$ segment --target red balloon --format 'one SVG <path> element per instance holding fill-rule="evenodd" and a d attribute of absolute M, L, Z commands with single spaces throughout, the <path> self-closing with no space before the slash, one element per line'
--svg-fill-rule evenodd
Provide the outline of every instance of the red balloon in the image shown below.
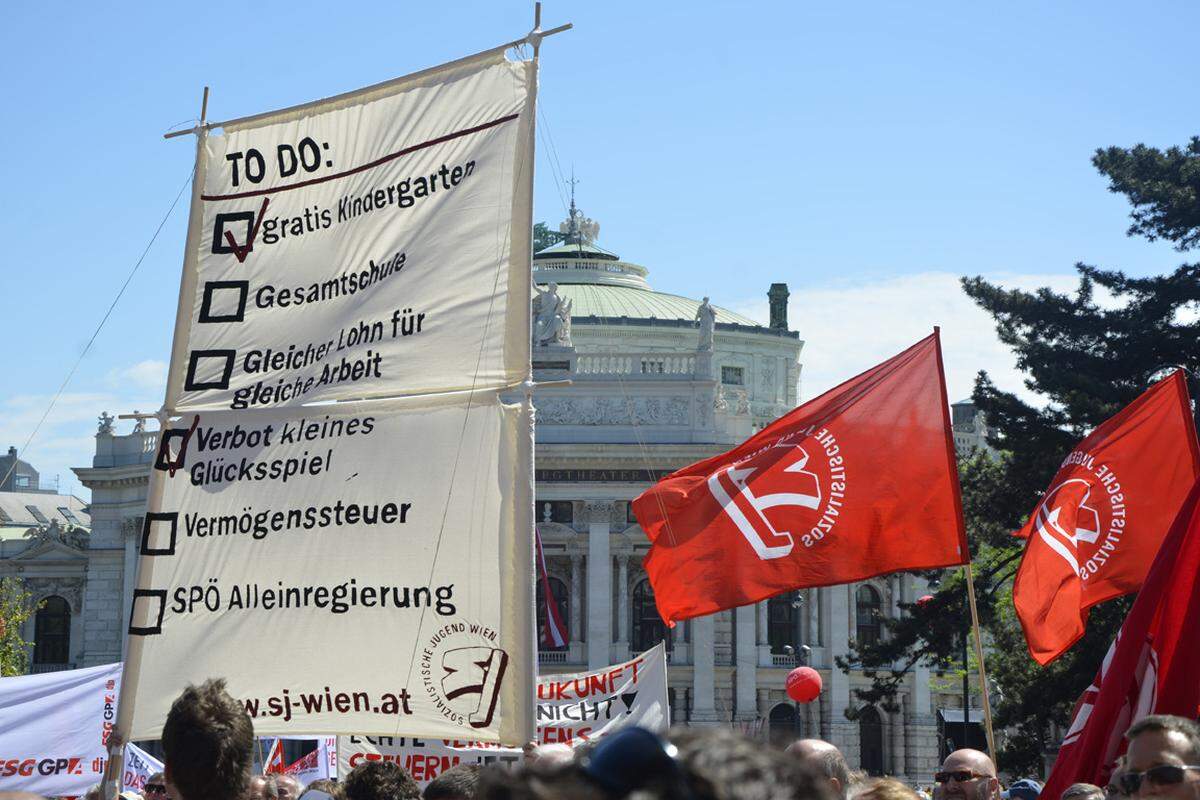
<path fill-rule="evenodd" d="M 789 697 L 794 701 L 802 703 L 808 703 L 816 699 L 820 694 L 822 687 L 822 680 L 820 674 L 813 668 L 806 666 L 794 668 L 788 675 L 786 681 L 786 691 Z"/>
<path fill-rule="evenodd" d="M 933 600 L 933 595 L 927 594 L 918 598 L 916 602 L 917 606 L 924 606 L 928 603 Z"/>

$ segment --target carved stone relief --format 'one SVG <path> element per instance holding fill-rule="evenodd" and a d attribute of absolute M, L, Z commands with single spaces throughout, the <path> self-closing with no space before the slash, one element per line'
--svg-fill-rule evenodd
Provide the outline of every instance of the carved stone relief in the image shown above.
<path fill-rule="evenodd" d="M 684 425 L 688 423 L 689 399 L 677 397 L 670 398 L 642 397 L 625 398 L 617 397 L 586 397 L 580 398 L 560 397 L 542 399 L 537 404 L 537 419 L 539 423 L 556 425 Z"/>
<path fill-rule="evenodd" d="M 84 578 L 67 578 L 22 578 L 26 591 L 31 593 L 35 602 L 55 595 L 63 597 L 69 604 L 73 613 L 78 614 L 82 612 L 82 604 L 84 588 Z"/>

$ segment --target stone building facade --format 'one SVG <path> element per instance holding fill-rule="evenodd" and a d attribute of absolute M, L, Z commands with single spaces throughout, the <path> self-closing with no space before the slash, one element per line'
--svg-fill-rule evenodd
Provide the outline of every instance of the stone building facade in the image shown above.
<path fill-rule="evenodd" d="M 674 722 L 695 725 L 735 725 L 765 740 L 817 735 L 841 747 L 853 766 L 928 782 L 936 765 L 938 743 L 929 672 L 922 666 L 907 677 L 896 711 L 859 707 L 852 690 L 870 682 L 858 671 L 844 672 L 834 666 L 852 640 L 881 636 L 881 622 L 924 593 L 924 584 L 909 575 L 894 575 L 858 584 L 805 590 L 665 629 L 655 610 L 652 591 L 641 565 L 650 544 L 630 510 L 629 502 L 658 478 L 678 468 L 729 449 L 799 403 L 801 339 L 787 327 L 785 284 L 770 287 L 771 321 L 766 325 L 702 301 L 653 291 L 647 280 L 648 270 L 601 248 L 579 231 L 595 232 L 595 224 L 577 219 L 566 242 L 535 255 L 534 370 L 539 382 L 571 381 L 537 388 L 536 485 L 538 528 L 545 552 L 551 589 L 569 633 L 566 646 L 539 653 L 542 672 L 569 672 L 612 664 L 665 639 L 669 650 L 669 684 Z M 120 627 L 131 601 L 135 545 L 155 443 L 153 433 L 117 434 L 101 431 L 92 465 L 74 470 L 92 493 L 91 546 L 98 561 L 95 586 L 88 580 L 82 662 L 89 665 L 119 659 Z M 785 697 L 784 678 L 801 658 L 821 673 L 825 685 L 819 700 L 799 708 Z M 846 717 L 847 708 L 863 712 L 855 722 Z"/>

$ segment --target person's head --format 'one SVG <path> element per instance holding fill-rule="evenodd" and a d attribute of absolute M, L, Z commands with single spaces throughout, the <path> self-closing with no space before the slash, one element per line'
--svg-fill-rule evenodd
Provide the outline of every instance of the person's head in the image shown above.
<path fill-rule="evenodd" d="M 169 800 L 169 796 L 166 783 L 165 775 L 161 772 L 156 772 L 150 776 L 142 787 L 144 800 Z"/>
<path fill-rule="evenodd" d="M 760 743 L 732 730 L 723 728 L 685 728 L 672 732 L 671 740 L 677 748 L 678 758 L 695 783 L 708 782 L 714 789 L 714 796 L 736 800 L 835 800 L 830 783 L 822 774 L 802 764 L 793 756 L 765 747 Z"/>
<path fill-rule="evenodd" d="M 84 800 L 103 800 L 104 793 L 102 785 L 97 784 L 88 788 L 84 796 Z"/>
<path fill-rule="evenodd" d="M 903 782 L 892 778 L 869 779 L 862 784 L 855 795 L 855 800 L 918 800 L 919 796 L 916 792 Z"/>
<path fill-rule="evenodd" d="M 458 764 L 439 775 L 426 786 L 423 793 L 424 800 L 473 800 L 479 780 L 480 766 L 475 764 Z"/>
<path fill-rule="evenodd" d="M 282 774 L 276 774 L 272 776 L 277 796 L 281 800 L 297 800 L 299 796 L 303 792 L 304 788 L 302 783 L 292 775 Z"/>
<path fill-rule="evenodd" d="M 1159 797 L 1168 800 L 1194 800 L 1200 797 L 1200 725 L 1186 718 L 1168 715 L 1151 715 L 1140 720 L 1130 727 L 1125 736 L 1128 743 L 1126 769 L 1121 778 L 1121 785 L 1127 795 L 1139 797 Z"/>
<path fill-rule="evenodd" d="M 1104 800 L 1105 796 L 1105 790 L 1098 786 L 1088 783 L 1075 783 L 1068 787 L 1060 796 L 1060 800 Z"/>
<path fill-rule="evenodd" d="M 395 763 L 383 761 L 369 761 L 356 767 L 348 774 L 343 782 L 343 789 L 347 800 L 416 800 L 421 797 L 421 792 L 417 784 L 406 771 Z"/>
<path fill-rule="evenodd" d="M 934 777 L 939 789 L 937 795 L 940 800 L 997 800 L 1000 796 L 1000 787 L 994 763 L 985 753 L 972 749 L 960 749 L 949 754 Z"/>
<path fill-rule="evenodd" d="M 276 784 L 270 776 L 260 775 L 253 775 L 248 779 L 246 795 L 247 800 L 277 800 L 278 796 Z"/>
<path fill-rule="evenodd" d="M 308 792 L 321 792 L 328 795 L 336 800 L 345 800 L 343 789 L 335 780 L 327 779 L 318 779 L 308 784 L 301 796 L 301 800 L 306 800 L 305 797 Z M 307 799 L 308 800 L 314 800 L 318 796 L 314 795 Z"/>
<path fill-rule="evenodd" d="M 173 703 L 164 725 L 161 740 L 164 753 L 166 778 L 175 789 L 181 800 L 242 800 L 252 762 L 253 730 L 249 716 L 243 707 L 226 692 L 224 680 L 208 680 L 199 686 L 189 686 Z"/>
<path fill-rule="evenodd" d="M 785 751 L 803 765 L 826 778 L 836 795 L 844 800 L 850 781 L 850 770 L 844 757 L 834 745 L 819 739 L 802 739 L 792 742 Z"/>
<path fill-rule="evenodd" d="M 1026 778 L 1015 781 L 1005 790 L 1001 794 L 1003 800 L 1039 800 L 1042 789 L 1042 784 L 1035 780 Z"/>

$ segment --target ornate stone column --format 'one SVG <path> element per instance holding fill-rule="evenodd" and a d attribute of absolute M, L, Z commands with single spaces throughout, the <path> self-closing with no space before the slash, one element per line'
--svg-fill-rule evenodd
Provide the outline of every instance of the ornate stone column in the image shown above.
<path fill-rule="evenodd" d="M 735 663 L 736 667 L 735 690 L 735 702 L 738 719 L 753 720 L 757 715 L 756 691 L 758 651 L 756 635 L 757 623 L 757 615 L 754 606 L 742 606 L 735 609 Z"/>
<path fill-rule="evenodd" d="M 715 645 L 715 618 L 713 614 L 692 619 L 693 671 L 693 703 L 692 722 L 699 724 L 712 724 L 718 721 L 715 705 L 715 672 L 714 667 Z"/>
<path fill-rule="evenodd" d="M 585 518 L 588 524 L 588 580 L 587 663 L 590 669 L 598 669 L 609 665 L 610 648 L 612 640 L 611 620 L 612 570 L 609 536 L 610 532 L 611 502 L 589 502 L 585 506 Z"/>
<path fill-rule="evenodd" d="M 582 554 L 570 554 L 571 570 L 569 640 L 569 657 L 572 663 L 577 663 L 583 657 L 582 598 Z"/>
<path fill-rule="evenodd" d="M 768 601 L 764 600 L 757 604 L 756 608 L 757 626 L 757 649 L 759 666 L 766 667 L 772 666 L 771 650 L 769 639 Z"/>
<path fill-rule="evenodd" d="M 629 659 L 630 641 L 630 621 L 628 567 L 629 556 L 625 554 L 619 554 L 617 558 L 618 570 L 617 595 L 618 599 L 618 632 L 617 651 L 614 661 L 621 661 Z"/>
<path fill-rule="evenodd" d="M 849 676 L 834 665 L 829 669 L 829 742 L 845 752 L 850 740 L 850 729 L 854 725 L 845 719 L 844 713 L 850 703 Z M 829 619 L 829 638 L 830 664 L 835 665 L 834 657 L 847 655 L 850 626 L 850 597 L 854 585 L 830 587 L 828 596 L 830 600 Z"/>

